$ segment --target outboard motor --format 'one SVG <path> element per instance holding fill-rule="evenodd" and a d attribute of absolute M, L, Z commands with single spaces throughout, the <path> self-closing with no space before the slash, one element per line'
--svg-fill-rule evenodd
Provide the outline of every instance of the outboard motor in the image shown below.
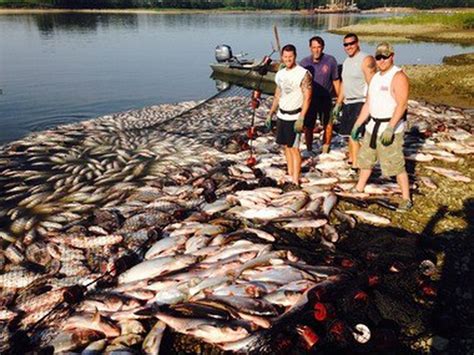
<path fill-rule="evenodd" d="M 215 50 L 215 57 L 218 63 L 229 61 L 233 56 L 231 47 L 227 45 L 218 45 Z"/>

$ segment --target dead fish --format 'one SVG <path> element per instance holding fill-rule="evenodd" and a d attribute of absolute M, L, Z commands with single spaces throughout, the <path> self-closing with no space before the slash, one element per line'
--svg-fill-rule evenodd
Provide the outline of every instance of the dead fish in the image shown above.
<path fill-rule="evenodd" d="M 0 310 L 0 321 L 10 321 L 16 317 L 17 315 L 17 313 L 5 308 L 1 309 Z"/>
<path fill-rule="evenodd" d="M 176 236 L 172 237 L 165 237 L 157 242 L 147 251 L 145 255 L 145 259 L 150 260 L 159 257 L 162 253 L 166 251 L 168 255 L 178 249 L 182 246 L 184 246 L 187 240 L 186 236 Z"/>
<path fill-rule="evenodd" d="M 91 343 L 101 337 L 100 333 L 86 329 L 78 329 L 73 332 L 61 331 L 49 344 L 54 348 L 54 352 L 58 353 L 70 351 Z"/>
<path fill-rule="evenodd" d="M 202 304 L 207 304 L 212 305 L 216 303 L 219 303 L 227 305 L 238 311 L 253 315 L 261 316 L 265 316 L 269 317 L 278 315 L 277 310 L 268 302 L 262 299 L 257 299 L 245 297 L 235 296 L 225 297 L 209 295 L 206 298 L 196 301 Z"/>
<path fill-rule="evenodd" d="M 347 223 L 350 227 L 351 228 L 355 228 L 357 222 L 356 221 L 353 217 L 347 214 L 336 209 L 335 208 L 334 213 L 335 215 L 338 220 L 344 223 Z"/>
<path fill-rule="evenodd" d="M 23 269 L 19 269 L 21 270 L 16 270 L 4 273 L 0 275 L 0 287 L 7 288 L 22 288 L 26 287 L 33 282 L 43 276 L 42 275 L 36 274 Z"/>
<path fill-rule="evenodd" d="M 337 202 L 337 198 L 336 194 L 332 193 L 329 194 L 329 195 L 325 197 L 323 204 L 323 208 L 322 208 L 324 216 L 329 216 L 332 210 L 336 204 Z"/>
<path fill-rule="evenodd" d="M 44 266 L 44 265 L 48 264 L 51 260 L 51 256 L 47 249 L 47 245 L 41 242 L 37 242 L 32 244 L 27 247 L 25 252 L 26 258 L 30 261 Z"/>
<path fill-rule="evenodd" d="M 374 203 L 382 207 L 386 208 L 390 210 L 395 211 L 397 210 L 398 206 L 390 202 L 390 200 L 382 198 L 374 198 L 367 201 L 371 202 L 369 203 Z"/>
<path fill-rule="evenodd" d="M 119 336 L 115 338 L 111 341 L 110 345 L 122 345 L 127 347 L 131 347 L 143 341 L 143 336 L 139 334 L 131 333 L 127 334 L 124 334 Z"/>
<path fill-rule="evenodd" d="M 325 224 L 323 227 L 322 234 L 323 232 L 323 237 L 328 241 L 332 243 L 335 243 L 339 241 L 339 235 L 335 227 L 329 224 Z"/>
<path fill-rule="evenodd" d="M 219 343 L 237 341 L 247 337 L 249 334 L 248 330 L 240 324 L 244 324 L 245 323 L 226 322 L 222 322 L 214 320 L 189 318 L 179 318 L 164 314 L 165 313 L 158 312 L 154 316 L 165 323 L 176 331 L 180 333 L 192 335 L 205 341 L 211 343 Z"/>
<path fill-rule="evenodd" d="M 96 341 L 95 341 L 86 346 L 81 353 L 81 355 L 94 355 L 103 352 L 107 345 L 107 339 L 101 339 Z"/>
<path fill-rule="evenodd" d="M 264 299 L 272 304 L 273 304 L 286 307 L 290 307 L 294 305 L 299 299 L 301 297 L 301 293 L 300 292 L 284 290 L 281 290 L 267 295 L 262 298 Z"/>
<path fill-rule="evenodd" d="M 125 319 L 127 320 L 122 320 L 118 321 L 118 324 L 120 328 L 121 332 L 122 335 L 127 334 L 143 334 L 146 332 L 145 328 L 141 322 L 137 320 L 129 319 Z"/>
<path fill-rule="evenodd" d="M 297 219 L 284 225 L 282 226 L 286 229 L 290 229 L 295 228 L 295 229 L 304 228 L 319 228 L 327 224 L 327 220 L 325 219 Z"/>
<path fill-rule="evenodd" d="M 97 312 L 94 314 L 88 313 L 78 314 L 71 317 L 67 320 L 63 327 L 64 330 L 86 329 L 91 330 L 102 333 L 107 337 L 116 337 L 120 335 L 120 329 L 115 325 L 111 322 L 105 318 L 101 316 L 99 312 Z"/>
<path fill-rule="evenodd" d="M 163 257 L 145 261 L 135 266 L 121 274 L 118 280 L 120 284 L 122 284 L 130 282 L 154 277 L 182 269 L 196 262 L 197 258 L 195 256 L 187 255 L 180 255 L 182 256 L 170 257 Z"/>
<path fill-rule="evenodd" d="M 72 246 L 76 248 L 84 249 L 88 249 L 113 245 L 120 243 L 124 238 L 120 235 L 109 235 L 107 236 L 99 236 L 91 237 L 81 236 L 77 236 L 61 237 L 51 238 L 51 242 L 62 243 Z"/>
<path fill-rule="evenodd" d="M 387 218 L 376 215 L 369 212 L 363 211 L 350 210 L 346 210 L 345 213 L 356 216 L 364 221 L 374 224 L 383 225 L 387 225 L 391 223 L 389 219 Z"/>
<path fill-rule="evenodd" d="M 159 354 L 160 347 L 164 332 L 166 328 L 166 323 L 160 320 L 158 320 L 152 328 L 144 340 L 142 346 L 142 351 L 146 354 Z"/>
<path fill-rule="evenodd" d="M 426 186 L 431 189 L 436 190 L 438 187 L 431 178 L 430 178 L 426 176 L 421 176 L 420 179 L 423 183 Z"/>
<path fill-rule="evenodd" d="M 405 157 L 406 159 L 418 162 L 428 162 L 433 160 L 434 158 L 431 154 L 417 153 L 408 155 Z"/>
<path fill-rule="evenodd" d="M 455 181 L 465 182 L 467 183 L 471 182 L 471 178 L 465 176 L 459 172 L 451 169 L 441 168 L 442 167 L 427 166 L 426 168 L 431 170 L 437 173 Z"/>

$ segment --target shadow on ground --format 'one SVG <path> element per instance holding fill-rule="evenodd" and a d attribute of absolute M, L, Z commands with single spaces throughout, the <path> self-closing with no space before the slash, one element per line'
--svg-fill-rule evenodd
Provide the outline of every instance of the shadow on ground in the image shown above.
<path fill-rule="evenodd" d="M 344 298 L 350 299 L 354 293 L 345 293 L 338 302 L 338 306 L 348 322 L 362 321 L 373 327 L 375 339 L 361 347 L 360 352 L 375 352 L 386 351 L 401 353 L 409 350 L 403 345 L 412 347 L 410 352 L 419 353 L 429 351 L 433 353 L 468 354 L 474 352 L 474 311 L 472 307 L 474 286 L 473 231 L 474 199 L 467 199 L 461 211 L 450 212 L 444 207 L 440 207 L 421 234 L 414 234 L 398 228 L 380 228 L 361 224 L 341 241 L 338 249 L 350 255 L 359 263 L 356 287 L 367 295 L 366 306 L 354 307 L 354 301 L 349 302 L 350 306 L 344 307 Z M 435 234 L 433 229 L 449 214 L 462 218 L 467 222 L 467 228 Z M 395 334 L 400 342 L 393 338 Z M 354 348 L 347 352 L 354 353 Z"/>

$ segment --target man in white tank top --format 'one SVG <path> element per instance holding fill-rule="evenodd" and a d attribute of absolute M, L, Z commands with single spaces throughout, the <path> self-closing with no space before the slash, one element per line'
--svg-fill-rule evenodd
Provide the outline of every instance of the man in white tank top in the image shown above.
<path fill-rule="evenodd" d="M 338 129 L 338 133 L 343 136 L 349 136 L 348 146 L 349 150 L 349 162 L 355 169 L 357 166 L 357 156 L 360 146 L 358 142 L 353 141 L 350 137 L 350 133 L 365 101 L 367 94 L 368 85 L 376 71 L 376 65 L 374 57 L 361 51 L 358 36 L 353 33 L 349 33 L 344 36 L 343 41 L 344 50 L 348 56 L 343 63 L 342 70 L 342 82 L 338 98 L 333 112 L 337 115 L 343 103 L 341 121 Z"/>
<path fill-rule="evenodd" d="M 403 154 L 403 145 L 404 123 L 408 104 L 409 82 L 405 73 L 398 67 L 394 65 L 394 48 L 384 41 L 377 46 L 375 57 L 379 72 L 374 75 L 369 85 L 367 98 L 351 133 L 352 140 L 358 141 L 360 137 L 360 129 L 363 123 L 369 120 L 365 127 L 366 131 L 361 146 L 358 157 L 358 164 L 360 168 L 360 175 L 355 190 L 359 192 L 363 191 L 370 176 L 374 165 L 379 160 L 383 175 L 390 176 L 395 176 L 402 192 L 402 200 L 398 210 L 402 212 L 410 210 L 413 206 L 410 196 L 408 175 L 405 169 L 405 162 Z"/>
<path fill-rule="evenodd" d="M 296 48 L 291 44 L 283 47 L 281 53 L 281 57 L 285 67 L 277 72 L 275 79 L 277 85 L 272 106 L 266 121 L 266 125 L 271 127 L 271 120 L 273 115 L 277 112 L 277 131 L 276 142 L 284 146 L 284 153 L 287 161 L 288 173 L 294 184 L 299 185 L 299 180 L 301 168 L 301 157 L 299 147 L 300 136 L 303 129 L 304 118 L 309 107 L 311 99 L 312 87 L 312 80 L 311 75 L 306 69 L 296 64 Z"/>

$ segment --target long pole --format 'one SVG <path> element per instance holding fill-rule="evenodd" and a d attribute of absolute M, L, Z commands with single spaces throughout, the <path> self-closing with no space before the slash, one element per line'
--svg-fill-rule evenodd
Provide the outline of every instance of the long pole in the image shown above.
<path fill-rule="evenodd" d="M 276 24 L 274 24 L 273 26 L 274 36 L 275 34 L 276 46 L 278 51 L 281 56 L 281 48 L 279 36 L 278 31 Z"/>

